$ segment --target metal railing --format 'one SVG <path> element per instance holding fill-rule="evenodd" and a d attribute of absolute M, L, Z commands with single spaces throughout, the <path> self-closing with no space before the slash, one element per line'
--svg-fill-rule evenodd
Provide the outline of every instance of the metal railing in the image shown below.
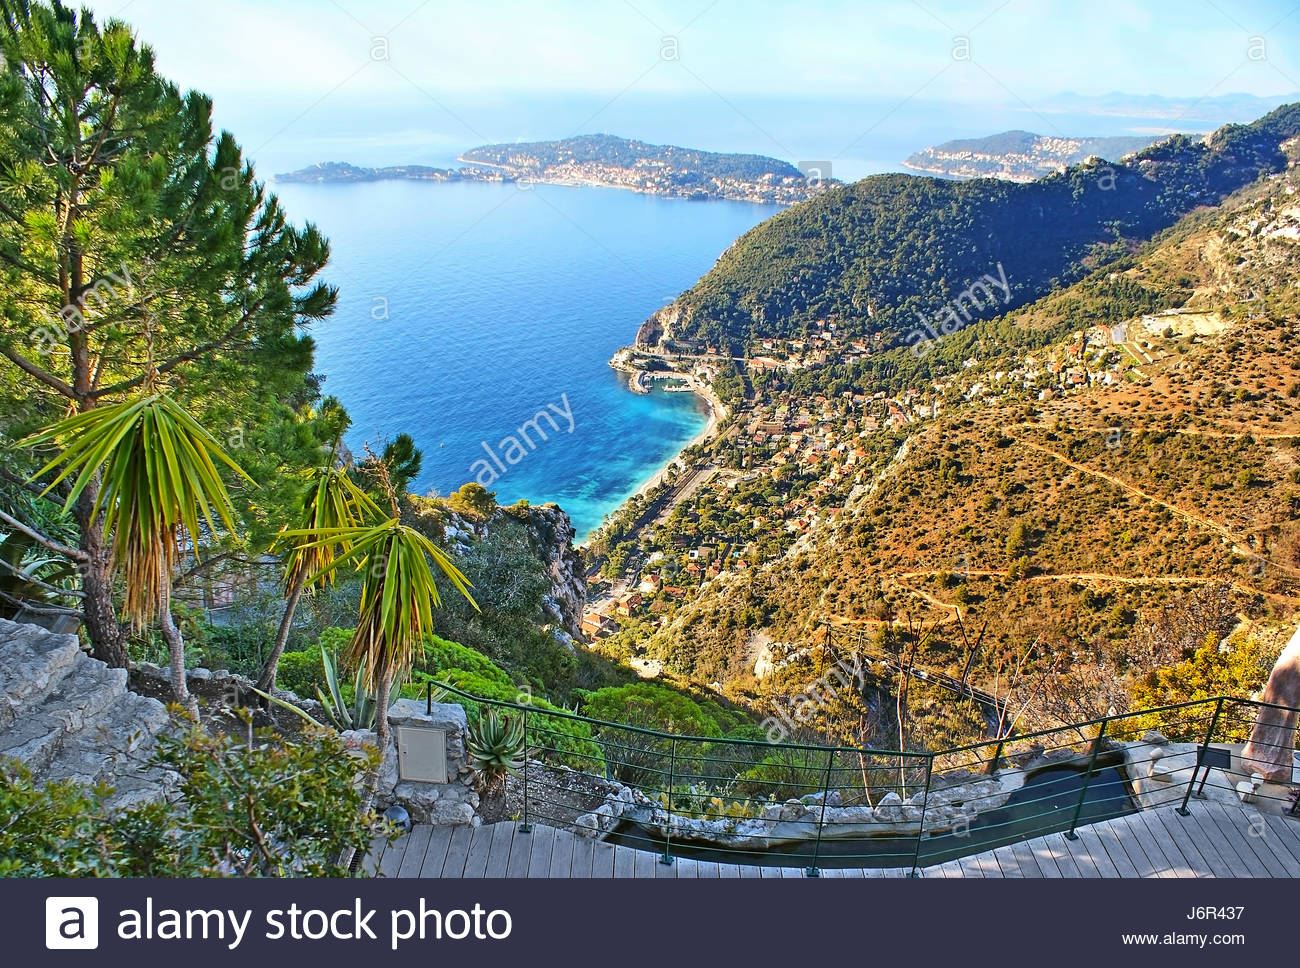
<path fill-rule="evenodd" d="M 923 867 L 1059 831 L 1073 840 L 1079 827 L 1144 808 L 1177 808 L 1184 816 L 1196 798 L 1239 799 L 1238 783 L 1250 776 L 1226 744 L 1245 742 L 1260 707 L 1298 711 L 1253 700 L 1216 697 L 1101 718 L 935 752 L 865 749 L 672 734 L 514 702 L 484 699 L 446 686 L 469 707 L 492 706 L 523 717 L 526 754 L 519 819 L 521 833 L 539 821 L 657 853 L 664 865 L 681 856 L 754 866 L 802 866 L 814 878 L 823 867 L 899 867 L 916 875 Z M 1288 800 L 1285 788 L 1269 787 L 1252 792 L 1255 799 Z"/>

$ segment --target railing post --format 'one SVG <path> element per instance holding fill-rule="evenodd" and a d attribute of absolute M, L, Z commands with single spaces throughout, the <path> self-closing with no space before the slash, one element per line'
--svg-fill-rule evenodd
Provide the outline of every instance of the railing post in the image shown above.
<path fill-rule="evenodd" d="M 1065 836 L 1069 841 L 1077 840 L 1078 836 L 1075 830 L 1080 819 L 1097 758 L 1106 734 L 1109 718 L 1103 718 L 1097 737 L 1094 741 L 1087 769 L 1081 789 L 1079 798 L 1070 827 Z"/>
<path fill-rule="evenodd" d="M 1218 724 L 1224 701 L 1223 697 L 1219 697 L 1216 701 L 1215 710 L 1204 740 L 1198 751 L 1196 760 L 1189 783 L 1180 807 L 1176 809 L 1177 813 L 1184 817 L 1189 816 L 1188 804 L 1197 775 L 1200 771 L 1213 736 Z M 1205 784 L 1202 780 L 1202 789 Z M 1208 767 L 1206 771 L 1208 776 Z"/>
<path fill-rule="evenodd" d="M 529 790 L 528 733 L 528 709 L 526 705 L 523 711 L 524 727 L 523 761 L 523 822 L 518 828 L 518 832 L 526 834 L 531 833 L 532 828 L 529 822 Z"/>
<path fill-rule="evenodd" d="M 666 796 L 667 814 L 667 820 L 665 828 L 665 838 L 664 851 L 659 860 L 661 864 L 670 865 L 675 861 L 670 853 L 671 841 L 671 831 L 673 814 L 672 799 L 672 794 L 675 783 L 676 736 L 673 736 L 671 744 L 669 782 Z"/>
<path fill-rule="evenodd" d="M 822 792 L 820 818 L 818 824 L 812 864 L 804 872 L 807 877 L 816 878 L 820 876 L 818 865 L 822 835 L 824 823 L 836 749 L 832 747 L 829 753 Z"/>
<path fill-rule="evenodd" d="M 924 833 L 924 824 L 930 791 L 931 781 L 933 773 L 934 753 L 926 755 L 926 777 L 921 812 L 919 821 L 912 867 L 908 875 L 909 878 L 916 878 L 920 876 L 919 861 Z"/>

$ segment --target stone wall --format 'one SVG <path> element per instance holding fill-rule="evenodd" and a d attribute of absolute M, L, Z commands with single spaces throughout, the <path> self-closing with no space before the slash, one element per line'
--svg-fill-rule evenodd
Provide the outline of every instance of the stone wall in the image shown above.
<path fill-rule="evenodd" d="M 400 699 L 389 708 L 389 719 L 393 740 L 385 751 L 376 792 L 376 805 L 381 809 L 396 805 L 405 807 L 414 823 L 480 825 L 479 797 L 474 787 L 474 777 L 467 750 L 468 725 L 464 708 L 458 704 L 435 703 L 427 713 L 423 700 Z M 407 725 L 442 730 L 446 733 L 446 783 L 429 783 L 400 779 L 396 744 L 397 728 Z M 344 734 L 345 741 L 354 745 L 376 745 L 374 731 L 353 731 Z"/>

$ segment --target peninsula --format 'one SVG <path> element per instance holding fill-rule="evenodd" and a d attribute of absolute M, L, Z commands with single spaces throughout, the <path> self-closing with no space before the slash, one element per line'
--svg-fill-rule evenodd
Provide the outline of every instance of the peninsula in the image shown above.
<path fill-rule="evenodd" d="M 343 162 L 326 162 L 276 176 L 277 181 L 331 183 L 391 180 L 520 182 L 621 188 L 654 195 L 695 199 L 723 199 L 761 203 L 791 204 L 811 198 L 837 182 L 814 171 L 806 173 L 786 162 L 760 155 L 710 152 L 673 146 L 655 145 L 598 133 L 555 141 L 485 145 L 468 150 L 458 157 L 464 167 L 442 168 L 419 165 L 362 167 Z"/>
<path fill-rule="evenodd" d="M 1073 137 L 1046 136 L 1020 130 L 1013 130 L 981 138 L 959 139 L 924 148 L 910 155 L 902 164 L 909 169 L 935 176 L 958 179 L 989 177 L 1020 182 L 1028 182 L 1097 156 L 1113 161 L 1147 147 L 1164 136 Z"/>

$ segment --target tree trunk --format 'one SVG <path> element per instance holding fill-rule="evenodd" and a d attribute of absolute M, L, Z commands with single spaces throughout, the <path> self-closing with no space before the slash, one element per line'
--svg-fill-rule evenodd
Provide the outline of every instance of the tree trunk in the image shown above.
<path fill-rule="evenodd" d="M 184 645 L 181 633 L 175 623 L 171 612 L 169 596 L 165 596 L 159 607 L 159 622 L 162 634 L 169 647 L 171 680 L 178 701 L 182 703 L 190 714 L 197 719 L 199 711 L 197 701 L 189 692 L 186 683 Z"/>
<path fill-rule="evenodd" d="M 376 731 L 381 750 L 386 750 L 390 735 L 388 720 L 388 709 L 393 679 L 393 673 L 391 668 L 385 671 L 377 684 L 376 707 Z"/>
<path fill-rule="evenodd" d="M 97 479 L 83 491 L 74 506 L 74 515 L 81 533 L 80 547 L 90 558 L 78 564 L 84 596 L 83 605 L 87 634 L 91 643 L 93 656 L 114 668 L 126 668 L 128 664 L 125 630 L 117 617 L 113 598 L 111 558 L 100 520 L 91 516 L 98 489 Z"/>
<path fill-rule="evenodd" d="M 307 577 L 306 568 L 301 570 L 290 589 L 282 619 L 272 651 L 259 677 L 257 688 L 268 693 L 274 688 L 279 662 L 284 650 L 292 627 L 295 611 L 301 595 L 305 587 Z"/>
<path fill-rule="evenodd" d="M 1275 782 L 1291 782 L 1294 765 L 1297 724 L 1300 714 L 1294 711 L 1260 707 L 1249 741 L 1242 753 L 1243 766 Z M 1263 701 L 1293 708 L 1300 707 L 1300 629 L 1297 629 L 1275 664 L 1262 697 Z"/>

